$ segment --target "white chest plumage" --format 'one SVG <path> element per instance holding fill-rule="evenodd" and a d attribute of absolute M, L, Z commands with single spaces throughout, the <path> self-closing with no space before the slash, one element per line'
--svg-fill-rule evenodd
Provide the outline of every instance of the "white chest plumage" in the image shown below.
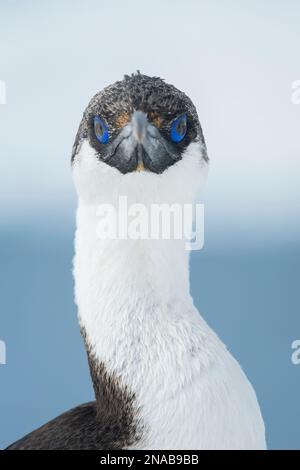
<path fill-rule="evenodd" d="M 133 200 L 168 202 L 172 201 L 189 202 L 194 199 L 204 170 L 199 161 L 199 148 L 193 144 L 183 159 L 162 175 L 135 174 L 121 175 L 114 169 L 100 163 L 96 169 L 90 167 L 89 148 L 83 149 L 74 172 L 75 182 L 80 196 L 77 217 L 74 270 L 79 318 L 97 359 L 104 363 L 108 372 L 116 375 L 135 395 L 138 414 L 144 429 L 142 439 L 132 448 L 160 449 L 265 449 L 264 426 L 254 391 L 240 367 L 211 329 L 207 325 L 195 308 L 189 292 L 188 256 L 182 241 L 120 240 L 99 240 L 96 229 L 97 219 L 95 213 L 96 205 L 102 201 L 113 200 L 119 195 L 126 195 Z M 98 185 L 102 185 L 101 197 L 94 201 Z M 84 185 L 88 177 L 89 185 Z"/>

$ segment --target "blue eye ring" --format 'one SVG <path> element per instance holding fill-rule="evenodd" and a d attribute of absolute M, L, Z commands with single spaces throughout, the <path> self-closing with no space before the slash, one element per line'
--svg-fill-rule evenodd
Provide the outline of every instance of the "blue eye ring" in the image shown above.
<path fill-rule="evenodd" d="M 108 142 L 109 138 L 108 126 L 107 126 L 105 122 L 97 116 L 95 116 L 94 119 L 94 133 L 97 139 L 101 144 L 105 144 Z"/>
<path fill-rule="evenodd" d="M 186 134 L 187 130 L 187 116 L 186 114 L 182 114 L 173 121 L 171 127 L 170 136 L 172 141 L 176 143 L 177 143 L 181 142 L 184 138 Z"/>

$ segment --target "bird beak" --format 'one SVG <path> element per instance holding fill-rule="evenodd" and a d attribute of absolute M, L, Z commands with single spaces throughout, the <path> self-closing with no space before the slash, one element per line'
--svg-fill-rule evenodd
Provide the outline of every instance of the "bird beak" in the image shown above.
<path fill-rule="evenodd" d="M 132 129 L 132 134 L 138 145 L 138 146 L 142 145 L 146 137 L 148 123 L 147 114 L 141 111 L 134 111 L 131 121 Z M 140 152 L 138 152 L 138 161 L 136 169 L 138 172 L 147 170 L 146 169 Z"/>
<path fill-rule="evenodd" d="M 146 113 L 145 113 L 141 111 L 134 111 L 131 122 L 132 126 L 132 131 L 133 135 L 137 142 L 137 143 L 141 144 L 145 138 L 147 129 L 148 122 Z"/>
<path fill-rule="evenodd" d="M 103 161 L 116 168 L 123 174 L 135 171 L 140 172 L 145 170 L 157 173 L 161 173 L 168 167 L 181 158 L 180 152 L 170 145 L 160 133 L 156 126 L 150 123 L 145 112 L 139 110 L 135 110 L 132 115 L 130 122 L 126 125 L 122 129 L 114 140 L 106 146 L 106 153 L 103 152 L 102 157 Z"/>

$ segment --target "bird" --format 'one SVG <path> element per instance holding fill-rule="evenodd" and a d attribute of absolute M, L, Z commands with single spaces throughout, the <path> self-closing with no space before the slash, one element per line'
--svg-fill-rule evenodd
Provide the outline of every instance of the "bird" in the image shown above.
<path fill-rule="evenodd" d="M 163 240 L 120 238 L 101 238 L 97 232 L 98 218 L 97 207 L 108 203 L 115 207 L 120 196 L 127 196 L 128 204 L 141 203 L 148 208 L 154 203 L 179 204 L 194 204 L 206 180 L 209 162 L 205 140 L 195 105 L 186 94 L 159 77 L 147 76 L 138 71 L 106 87 L 92 98 L 85 110 L 74 143 L 71 160 L 72 174 L 78 198 L 73 269 L 79 324 L 85 346 L 95 397 L 94 401 L 80 405 L 64 413 L 11 445 L 7 449 L 67 449 L 128 450 L 203 449 L 266 449 L 265 427 L 255 391 L 241 367 L 195 307 L 190 291 L 189 255 L 183 240 Z"/>

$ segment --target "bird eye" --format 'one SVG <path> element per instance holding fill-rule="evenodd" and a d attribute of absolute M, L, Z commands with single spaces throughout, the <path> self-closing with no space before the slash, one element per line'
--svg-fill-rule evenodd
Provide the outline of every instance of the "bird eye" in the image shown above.
<path fill-rule="evenodd" d="M 186 134 L 187 130 L 187 117 L 185 113 L 174 120 L 172 123 L 170 135 L 171 139 L 173 142 L 177 143 L 183 140 Z"/>
<path fill-rule="evenodd" d="M 107 143 L 109 139 L 109 135 L 108 128 L 104 121 L 102 120 L 97 116 L 95 116 L 94 119 L 94 129 L 95 135 L 97 139 L 101 144 L 105 144 Z"/>

